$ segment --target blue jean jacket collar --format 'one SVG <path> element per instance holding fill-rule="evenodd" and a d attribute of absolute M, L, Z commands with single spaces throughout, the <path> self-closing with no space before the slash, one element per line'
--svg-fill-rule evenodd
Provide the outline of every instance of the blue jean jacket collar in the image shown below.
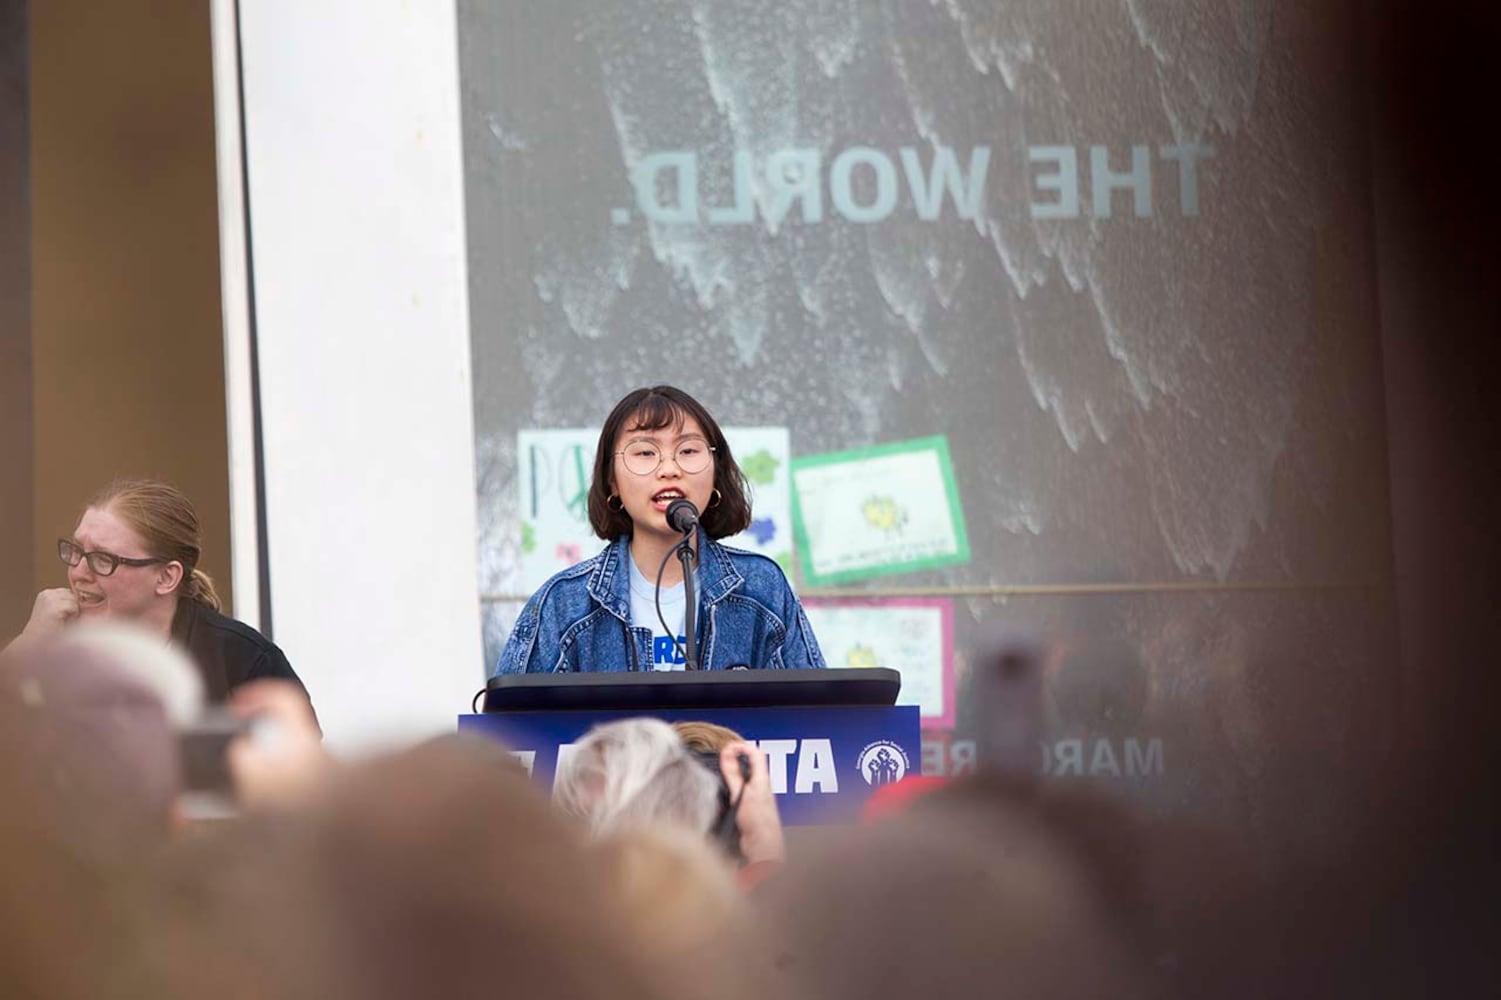
<path fill-rule="evenodd" d="M 622 536 L 609 546 L 589 577 L 586 588 L 591 597 L 612 614 L 626 624 L 630 624 L 630 601 L 629 536 Z M 706 608 L 720 601 L 743 583 L 744 579 L 718 543 L 706 537 L 700 529 L 698 536 L 700 603 Z"/>

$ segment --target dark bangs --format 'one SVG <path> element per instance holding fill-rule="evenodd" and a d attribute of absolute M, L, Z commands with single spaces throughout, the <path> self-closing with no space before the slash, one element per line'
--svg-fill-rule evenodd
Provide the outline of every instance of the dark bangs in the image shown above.
<path fill-rule="evenodd" d="M 669 428 L 680 429 L 688 415 L 681 406 L 662 394 L 653 392 L 640 401 L 634 412 L 621 421 L 617 433 L 628 433 L 633 430 L 652 431 Z M 705 426 L 704 432 L 707 436 L 709 432 Z M 704 426 L 704 420 L 699 420 L 700 425 Z"/>

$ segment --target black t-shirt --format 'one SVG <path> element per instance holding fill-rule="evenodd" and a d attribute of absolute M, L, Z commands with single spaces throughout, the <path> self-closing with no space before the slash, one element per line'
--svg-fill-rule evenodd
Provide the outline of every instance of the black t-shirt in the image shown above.
<path fill-rule="evenodd" d="M 185 648 L 198 667 L 204 682 L 205 697 L 209 703 L 222 703 L 231 691 L 242 684 L 261 678 L 276 678 L 290 680 L 306 690 L 280 649 L 252 627 L 218 613 L 195 600 L 179 600 L 172 626 L 172 637 Z"/>

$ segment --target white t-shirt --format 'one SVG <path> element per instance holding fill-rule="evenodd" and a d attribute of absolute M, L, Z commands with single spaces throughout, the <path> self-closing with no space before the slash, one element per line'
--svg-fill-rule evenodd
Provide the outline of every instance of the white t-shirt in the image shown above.
<path fill-rule="evenodd" d="M 674 643 L 672 636 L 665 632 L 657 613 L 654 582 L 641 573 L 634 560 L 627 558 L 630 565 L 631 620 L 633 627 L 649 627 L 653 633 L 651 670 L 685 670 L 684 652 L 686 641 L 684 630 L 686 604 L 684 587 L 681 582 L 675 586 L 661 588 L 660 597 L 662 616 L 672 628 L 681 647 Z"/>

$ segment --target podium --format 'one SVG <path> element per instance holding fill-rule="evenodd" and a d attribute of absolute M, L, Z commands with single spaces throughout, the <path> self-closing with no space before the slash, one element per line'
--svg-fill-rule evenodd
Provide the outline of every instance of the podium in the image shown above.
<path fill-rule="evenodd" d="M 669 722 L 704 721 L 732 728 L 766 753 L 772 787 L 785 825 L 835 824 L 854 820 L 875 787 L 921 771 L 919 708 L 893 705 L 900 688 L 900 673 L 886 668 L 839 668 L 823 670 L 750 670 L 673 672 L 532 674 L 496 676 L 488 681 L 483 714 L 459 716 L 459 730 L 484 734 L 507 744 L 540 785 L 550 790 L 558 764 L 589 729 L 603 722 L 646 716 Z"/>

